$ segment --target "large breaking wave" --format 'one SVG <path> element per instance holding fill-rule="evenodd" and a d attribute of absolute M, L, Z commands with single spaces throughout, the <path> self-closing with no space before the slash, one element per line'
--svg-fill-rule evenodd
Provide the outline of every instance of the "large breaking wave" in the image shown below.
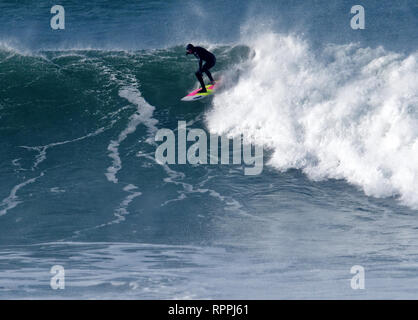
<path fill-rule="evenodd" d="M 243 134 L 247 138 L 264 145 L 273 151 L 269 164 L 280 170 L 295 168 L 301 169 L 311 178 L 316 180 L 333 178 L 342 179 L 362 188 L 367 195 L 378 197 L 398 196 L 402 203 L 418 209 L 418 53 L 404 55 L 388 51 L 381 47 L 365 48 L 355 44 L 329 45 L 319 52 L 315 52 L 305 40 L 290 35 L 286 36 L 273 33 L 266 33 L 248 42 L 253 51 L 253 57 L 235 67 L 231 73 L 240 70 L 240 76 L 236 83 L 214 98 L 214 107 L 206 114 L 207 124 L 212 132 L 233 135 Z"/>

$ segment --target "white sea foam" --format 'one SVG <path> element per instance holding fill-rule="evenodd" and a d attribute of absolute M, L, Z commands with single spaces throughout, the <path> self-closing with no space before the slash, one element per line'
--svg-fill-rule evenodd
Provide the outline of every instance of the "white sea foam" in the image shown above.
<path fill-rule="evenodd" d="M 152 144 L 153 142 L 152 136 L 157 130 L 156 125 L 159 121 L 153 118 L 153 113 L 155 108 L 151 105 L 142 97 L 141 93 L 137 88 L 137 84 L 135 79 L 131 77 L 130 81 L 134 84 L 128 85 L 124 85 L 119 92 L 119 96 L 129 101 L 129 102 L 137 107 L 135 113 L 131 115 L 129 122 L 125 129 L 121 131 L 117 139 L 110 141 L 108 146 L 109 156 L 112 160 L 112 165 L 107 168 L 106 176 L 109 182 L 118 183 L 117 173 L 122 169 L 122 161 L 119 152 L 119 146 L 128 136 L 136 131 L 138 126 L 142 124 L 147 128 L 148 134 L 148 138 L 145 142 Z M 125 220 L 125 216 L 129 214 L 128 207 L 131 202 L 137 197 L 143 194 L 136 190 L 137 186 L 130 184 L 122 189 L 129 194 L 122 200 L 119 206 L 114 212 L 116 219 L 104 224 L 97 226 L 96 228 L 107 226 L 115 223 L 119 223 Z M 115 82 L 117 77 L 112 77 Z"/>
<path fill-rule="evenodd" d="M 35 160 L 32 166 L 31 170 L 33 171 L 38 168 L 39 164 L 40 164 L 47 159 L 47 150 L 54 147 L 80 141 L 97 135 L 105 131 L 105 127 L 102 127 L 93 132 L 81 137 L 70 140 L 56 142 L 43 146 L 20 146 L 20 147 L 28 150 L 32 150 L 37 152 L 39 153 L 35 156 Z"/>
<path fill-rule="evenodd" d="M 37 153 L 33 164 L 31 170 L 35 171 L 41 163 L 47 159 L 47 149 L 66 144 L 83 140 L 90 137 L 95 136 L 103 132 L 106 128 L 100 128 L 94 132 L 90 133 L 86 135 L 75 139 L 52 143 L 44 146 L 20 146 L 25 149 L 36 151 Z M 0 216 L 4 215 L 10 210 L 14 208 L 19 205 L 23 201 L 20 201 L 17 195 L 17 191 L 29 184 L 33 183 L 40 177 L 44 176 L 44 172 L 40 172 L 42 173 L 37 177 L 29 179 L 13 187 L 8 197 L 3 200 L 0 204 L 0 208 L 4 208 L 0 210 Z M 19 167 L 19 170 L 24 170 L 18 161 L 22 159 L 14 159 L 12 162 L 13 165 Z M 55 192 L 53 187 L 50 192 Z"/>
<path fill-rule="evenodd" d="M 51 189 L 50 187 L 50 192 L 53 193 L 64 193 L 67 192 L 63 189 L 58 188 L 60 187 L 52 187 Z"/>
<path fill-rule="evenodd" d="M 32 178 L 25 181 L 13 187 L 8 197 L 2 200 L 0 204 L 0 208 L 2 208 L 0 211 L 0 216 L 4 215 L 10 210 L 14 208 L 19 205 L 23 201 L 20 201 L 17 195 L 17 192 L 22 188 L 29 184 L 34 183 L 36 180 L 44 175 L 43 171 L 38 177 Z"/>
<path fill-rule="evenodd" d="M 129 214 L 128 210 L 127 209 L 129 205 L 134 199 L 143 194 L 140 192 L 136 191 L 137 187 L 134 185 L 130 184 L 123 188 L 124 191 L 129 193 L 129 195 L 125 198 L 117 209 L 116 209 L 114 214 L 117 219 L 108 224 L 111 224 L 118 223 L 125 220 L 125 215 Z"/>
<path fill-rule="evenodd" d="M 208 127 L 212 133 L 234 135 L 243 134 L 246 138 L 269 148 L 274 152 L 268 164 L 280 170 L 295 168 L 301 169 L 312 179 L 323 179 L 332 178 L 343 179 L 361 188 L 368 195 L 377 197 L 398 196 L 403 203 L 413 208 L 418 207 L 418 52 L 407 56 L 387 51 L 382 48 L 362 48 L 354 44 L 327 47 L 320 53 L 314 53 L 307 42 L 292 36 L 282 36 L 271 32 L 250 41 L 249 45 L 255 53 L 250 59 L 239 66 L 242 70 L 237 84 L 214 96 L 214 108 L 205 115 Z"/>
<path fill-rule="evenodd" d="M 113 161 L 111 166 L 107 168 L 106 176 L 109 181 L 114 183 L 118 183 L 117 174 L 122 168 L 122 163 L 119 152 L 119 146 L 129 135 L 135 132 L 139 124 L 144 124 L 147 128 L 149 137 L 146 142 L 151 143 L 152 139 L 152 134 L 157 130 L 156 125 L 159 121 L 152 117 L 155 109 L 152 105 L 148 104 L 141 94 L 140 91 L 133 86 L 125 86 L 119 92 L 119 96 L 126 99 L 131 103 L 137 106 L 136 112 L 132 115 L 126 128 L 121 132 L 116 140 L 112 140 L 108 146 L 109 156 Z"/>

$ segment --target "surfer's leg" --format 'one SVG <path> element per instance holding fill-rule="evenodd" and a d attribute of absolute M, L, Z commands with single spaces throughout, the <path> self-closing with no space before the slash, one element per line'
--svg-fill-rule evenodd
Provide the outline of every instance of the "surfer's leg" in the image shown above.
<path fill-rule="evenodd" d="M 209 79 L 212 84 L 214 84 L 214 80 L 210 71 L 208 70 L 211 68 L 215 65 L 215 61 L 209 61 L 211 62 L 206 62 L 202 69 L 202 72 L 205 72 Z"/>
<path fill-rule="evenodd" d="M 214 80 L 209 70 L 206 70 L 205 72 L 212 84 L 213 82 L 214 84 Z"/>
<path fill-rule="evenodd" d="M 204 81 L 203 82 L 202 72 L 200 70 L 195 73 L 195 74 L 197 78 L 201 85 L 202 90 L 201 88 L 200 92 L 207 92 Z"/>

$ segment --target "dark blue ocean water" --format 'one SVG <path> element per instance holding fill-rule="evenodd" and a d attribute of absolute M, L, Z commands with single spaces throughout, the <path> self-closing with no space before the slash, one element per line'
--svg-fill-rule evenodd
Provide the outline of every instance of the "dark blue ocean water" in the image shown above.
<path fill-rule="evenodd" d="M 60 1 L 65 9 L 65 30 L 50 29 L 51 9 L 55 1 L 0 1 L 0 298 L 165 299 L 242 299 L 418 298 L 418 52 L 418 3 L 414 1 L 215 1 Z M 263 172 L 255 176 L 244 175 L 244 165 L 162 165 L 155 160 L 157 130 L 167 128 L 177 133 L 178 121 L 186 121 L 189 129 L 197 128 L 224 137 L 242 137 L 264 148 Z M 205 46 L 218 56 L 213 75 L 225 84 L 217 95 L 191 104 L 179 101 L 197 83 L 194 76 L 198 61 L 184 54 L 188 42 Z M 359 3 L 365 7 L 366 29 L 354 30 L 350 27 L 351 7 Z M 357 264 L 365 268 L 365 290 L 352 290 L 350 269 Z M 65 268 L 65 290 L 53 290 L 50 284 L 54 264 Z"/>

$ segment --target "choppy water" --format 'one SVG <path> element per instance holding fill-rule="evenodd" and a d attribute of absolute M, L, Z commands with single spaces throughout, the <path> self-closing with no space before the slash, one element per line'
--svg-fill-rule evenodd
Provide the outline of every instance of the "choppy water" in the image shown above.
<path fill-rule="evenodd" d="M 51 1 L 2 1 L 0 5 L 0 242 L 0 298 L 156 298 L 266 298 L 416 298 L 418 294 L 418 122 L 417 3 L 413 1 L 366 1 L 366 30 L 350 29 L 350 1 L 285 1 L 212 1 L 210 5 L 199 1 L 61 1 L 66 10 L 66 30 L 52 31 L 49 25 Z M 242 165 L 160 165 L 155 159 L 155 133 L 162 128 L 177 129 L 178 121 L 186 121 L 189 128 L 201 128 L 210 133 L 231 137 L 242 135 L 252 143 L 264 146 L 264 171 L 258 176 L 245 176 Z M 192 103 L 179 102 L 181 97 L 196 85 L 194 74 L 198 62 L 184 55 L 184 46 L 189 42 L 201 44 L 217 54 L 216 77 L 222 77 L 224 87 L 215 97 Z M 51 290 L 51 266 L 62 265 L 66 272 L 66 290 Z M 352 290 L 350 268 L 356 264 L 365 267 L 366 290 Z"/>

